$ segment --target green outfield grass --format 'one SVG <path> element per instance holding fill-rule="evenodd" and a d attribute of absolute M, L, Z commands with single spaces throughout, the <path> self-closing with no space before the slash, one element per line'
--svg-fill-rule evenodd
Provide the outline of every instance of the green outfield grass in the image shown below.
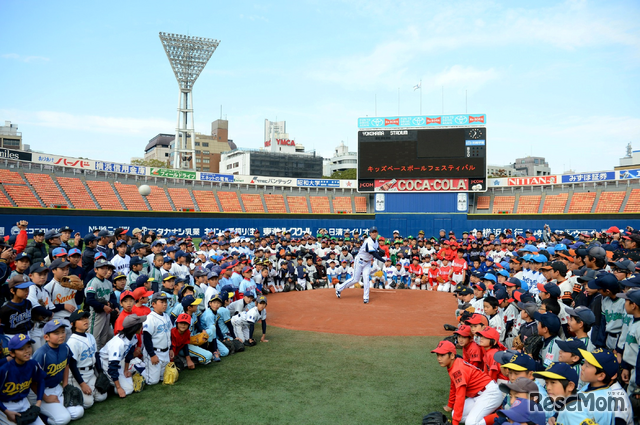
<path fill-rule="evenodd" d="M 359 337 L 288 330 L 269 327 L 269 341 L 223 359 L 220 363 L 200 367 L 193 371 L 185 371 L 174 386 L 155 385 L 122 400 L 112 395 L 106 401 L 95 405 L 76 424 L 108 425 L 142 423 L 151 424 L 330 424 L 419 424 L 426 413 L 440 409 L 447 403 L 449 380 L 446 371 L 438 366 L 434 354 L 429 353 L 439 342 L 439 337 Z"/>

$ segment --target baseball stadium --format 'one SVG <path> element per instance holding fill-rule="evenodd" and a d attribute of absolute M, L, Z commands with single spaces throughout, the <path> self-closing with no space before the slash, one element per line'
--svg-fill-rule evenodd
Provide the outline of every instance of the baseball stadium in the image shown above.
<path fill-rule="evenodd" d="M 508 107 L 467 113 L 467 88 L 456 112 L 445 114 L 444 84 L 438 105 L 423 114 L 422 78 L 412 91 L 420 94 L 419 113 L 401 114 L 401 90 L 397 89 L 397 114 L 379 113 L 376 93 L 374 113 L 350 114 L 349 135 L 357 144 L 356 177 L 274 173 L 259 175 L 222 164 L 210 169 L 197 157 L 192 88 L 198 78 L 232 78 L 232 71 L 206 72 L 204 68 L 222 43 L 215 39 L 163 32 L 142 21 L 158 36 L 180 89 L 175 134 L 167 134 L 167 155 L 161 164 L 115 158 L 107 145 L 90 159 L 46 140 L 11 144 L 12 133 L 0 133 L 0 416 L 1 424 L 163 424 L 188 423 L 497 425 L 507 423 L 544 425 L 639 424 L 640 412 L 640 189 L 640 151 L 629 150 L 618 166 L 559 173 L 508 174 L 487 162 L 508 144 L 503 136 Z M 259 149 L 240 149 L 231 141 L 217 159 L 257 151 L 285 161 L 282 151 L 301 153 L 294 140 L 267 129 Z M 265 5 L 238 17 L 250 28 L 269 21 Z M 324 68 L 323 80 L 338 84 L 350 72 Z M 6 54 L 0 59 L 43 64 L 50 60 Z M 407 43 L 421 31 L 400 29 Z M 557 142 L 566 157 L 576 146 Z M 0 99 L 0 113 L 11 113 L 9 102 Z M 196 30 L 209 34 L 215 29 L 199 23 Z M 637 26 L 629 32 L 637 46 Z M 375 64 L 386 55 L 376 50 Z"/>

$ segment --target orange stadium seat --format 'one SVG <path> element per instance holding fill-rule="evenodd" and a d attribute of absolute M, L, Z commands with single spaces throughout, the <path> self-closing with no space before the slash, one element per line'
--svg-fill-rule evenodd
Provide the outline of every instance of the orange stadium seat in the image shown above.
<path fill-rule="evenodd" d="M 41 207 L 41 204 L 32 191 L 26 184 L 19 185 L 15 184 L 3 184 L 4 187 L 10 197 L 11 197 L 18 207 Z"/>
<path fill-rule="evenodd" d="M 331 212 L 330 205 L 328 197 L 324 196 L 310 196 L 311 211 L 315 214 L 330 214 Z"/>
<path fill-rule="evenodd" d="M 595 213 L 619 213 L 623 202 L 626 195 L 626 191 L 616 191 L 614 192 L 602 191 L 596 207 Z"/>
<path fill-rule="evenodd" d="M 263 204 L 261 195 L 257 194 L 241 194 L 242 202 L 244 206 L 245 212 L 258 213 L 263 213 L 265 212 Z"/>
<path fill-rule="evenodd" d="M 592 209 L 594 201 L 596 196 L 596 192 L 574 192 L 570 204 L 568 213 L 590 213 Z"/>
<path fill-rule="evenodd" d="M 495 196 L 494 198 L 493 211 L 493 215 L 498 213 L 503 212 L 513 213 L 515 201 L 515 196 Z"/>
<path fill-rule="evenodd" d="M 308 204 L 306 196 L 287 196 L 287 201 L 289 208 L 290 213 L 297 214 L 308 214 L 309 212 Z"/>
<path fill-rule="evenodd" d="M 476 209 L 479 210 L 488 210 L 490 206 L 490 196 L 479 196 L 477 200 L 477 205 Z"/>
<path fill-rule="evenodd" d="M 117 197 L 111 184 L 105 181 L 96 181 L 86 180 L 87 185 L 102 209 L 117 210 L 122 210 L 124 209 L 120 201 Z"/>
<path fill-rule="evenodd" d="M 49 174 L 25 173 L 26 180 L 31 184 L 38 195 L 42 200 L 46 207 L 52 207 L 55 205 L 62 205 L 68 207 L 68 203 Z"/>
<path fill-rule="evenodd" d="M 186 209 L 194 209 L 194 204 L 188 189 L 184 188 L 168 188 L 169 195 L 174 205 L 177 210 Z"/>
<path fill-rule="evenodd" d="M 640 189 L 633 189 L 630 194 L 628 201 L 625 207 L 624 212 L 633 212 L 635 213 L 640 212 Z"/>
<path fill-rule="evenodd" d="M 283 195 L 271 194 L 264 194 L 264 198 L 268 213 L 287 213 L 286 207 Z M 245 206 L 246 209 L 246 203 Z"/>
<path fill-rule="evenodd" d="M 71 177 L 57 177 L 58 182 L 69 198 L 74 207 L 80 209 L 96 209 L 96 206 L 90 195 L 80 179 Z"/>
<path fill-rule="evenodd" d="M 136 210 L 138 211 L 149 210 L 143 198 L 140 194 L 136 185 L 130 184 L 123 184 L 115 181 L 114 186 L 125 204 L 127 210 Z"/>
<path fill-rule="evenodd" d="M 355 199 L 355 212 L 358 213 L 367 213 L 367 197 L 363 196 L 356 196 Z"/>
<path fill-rule="evenodd" d="M 163 188 L 156 186 L 150 185 L 151 191 L 150 195 L 147 196 L 147 200 L 149 203 L 153 211 L 174 211 L 169 201 Z"/>
<path fill-rule="evenodd" d="M 0 207 L 12 207 L 13 205 L 10 200 L 6 197 L 4 193 L 0 191 Z"/>
<path fill-rule="evenodd" d="M 351 197 L 334 197 L 333 202 L 333 209 L 335 213 L 347 213 L 351 214 L 353 211 L 352 206 Z"/>
<path fill-rule="evenodd" d="M 535 195 L 533 196 L 520 196 L 519 198 L 517 212 L 519 214 L 536 214 L 538 213 L 541 200 L 541 195 Z"/>
<path fill-rule="evenodd" d="M 220 201 L 220 204 L 223 212 L 242 212 L 242 208 L 236 192 L 223 192 L 219 191 L 217 194 Z"/>
<path fill-rule="evenodd" d="M 26 183 L 22 177 L 18 172 L 11 171 L 6 169 L 0 169 L 0 182 L 3 183 L 20 184 L 24 184 Z"/>
<path fill-rule="evenodd" d="M 201 190 L 193 190 L 194 196 L 199 208 L 203 212 L 221 212 L 217 203 L 215 193 L 211 191 Z"/>
<path fill-rule="evenodd" d="M 564 213 L 564 212 L 568 198 L 568 193 L 562 193 L 555 195 L 547 195 L 543 207 L 543 214 L 560 214 Z"/>

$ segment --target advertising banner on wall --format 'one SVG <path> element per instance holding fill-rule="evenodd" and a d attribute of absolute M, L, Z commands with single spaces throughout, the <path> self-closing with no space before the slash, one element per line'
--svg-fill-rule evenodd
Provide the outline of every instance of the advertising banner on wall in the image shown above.
<path fill-rule="evenodd" d="M 198 174 L 199 176 L 199 180 L 205 181 L 220 182 L 224 182 L 229 183 L 234 182 L 234 176 L 232 175 L 219 174 L 213 173 L 204 172 L 200 172 Z"/>
<path fill-rule="evenodd" d="M 95 161 L 95 170 L 107 172 L 123 173 L 128 174 L 142 175 L 146 175 L 147 171 L 146 167 L 142 166 L 130 165 L 99 161 Z"/>
<path fill-rule="evenodd" d="M 369 117 L 358 118 L 358 128 L 362 129 L 373 128 L 388 128 L 401 127 L 405 128 L 414 127 L 445 127 L 458 126 L 479 125 L 484 126 L 487 122 L 485 114 L 464 114 L 460 115 L 444 115 L 422 116 Z"/>
<path fill-rule="evenodd" d="M 394 179 L 392 180 L 375 180 L 374 187 L 374 192 L 465 192 L 469 191 L 469 179 L 400 179 L 398 180 Z"/>
<path fill-rule="evenodd" d="M 91 170 L 95 170 L 96 165 L 96 161 L 91 160 L 67 157 L 48 154 L 38 153 L 33 153 L 32 158 L 32 162 L 54 166 L 62 166 L 80 169 Z"/>
<path fill-rule="evenodd" d="M 153 176 L 167 178 L 172 178 L 192 180 L 196 180 L 196 172 L 171 169 L 167 169 L 157 168 L 150 167 L 150 175 Z"/>
<path fill-rule="evenodd" d="M 5 148 L 0 148 L 0 159 L 18 160 L 23 161 L 32 161 L 32 153 L 7 149 Z"/>
<path fill-rule="evenodd" d="M 593 182 L 611 180 L 615 180 L 616 176 L 616 172 L 610 171 L 612 172 L 603 172 L 589 173 L 575 174 L 561 175 L 562 183 L 576 183 Z"/>

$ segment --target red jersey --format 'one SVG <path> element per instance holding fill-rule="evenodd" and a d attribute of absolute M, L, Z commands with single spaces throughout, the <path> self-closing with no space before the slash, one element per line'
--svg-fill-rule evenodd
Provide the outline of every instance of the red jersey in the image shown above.
<path fill-rule="evenodd" d="M 481 370 L 484 370 L 484 352 L 480 346 L 476 342 L 471 339 L 469 343 L 463 348 L 463 360 L 466 362 L 471 364 Z"/>
<path fill-rule="evenodd" d="M 428 273 L 428 280 L 430 285 L 438 284 L 437 283 L 437 278 L 439 274 L 439 270 L 436 266 L 436 268 L 429 268 Z"/>
<path fill-rule="evenodd" d="M 416 264 L 411 264 L 409 267 L 409 273 L 418 276 L 422 276 L 423 272 L 422 266 L 420 264 L 414 265 Z"/>
<path fill-rule="evenodd" d="M 452 421 L 452 425 L 458 425 L 461 421 L 466 398 L 475 398 L 479 392 L 484 391 L 485 387 L 491 382 L 491 378 L 481 370 L 474 366 L 466 362 L 462 358 L 457 357 L 448 369 L 448 372 L 451 380 L 448 407 L 452 408 L 454 414 Z"/>
<path fill-rule="evenodd" d="M 122 310 L 117 318 L 117 319 L 114 325 L 114 334 L 118 334 L 122 329 L 123 331 L 123 326 L 122 326 L 124 319 L 125 318 L 129 315 L 134 314 L 133 310 L 132 308 L 132 312 L 128 313 L 126 311 Z"/>
<path fill-rule="evenodd" d="M 145 316 L 149 315 L 151 311 L 149 307 L 145 306 L 139 306 L 141 307 L 135 306 L 133 306 L 132 310 L 132 314 L 135 314 L 139 316 Z"/>
<path fill-rule="evenodd" d="M 441 260 L 446 259 L 450 261 L 450 262 L 457 256 L 456 251 L 453 250 L 449 248 L 443 248 L 438 252 L 437 257 Z"/>
<path fill-rule="evenodd" d="M 451 266 L 452 264 L 453 273 L 459 275 L 457 274 L 462 274 L 462 272 L 467 270 L 468 269 L 468 265 L 466 261 L 462 258 L 455 258 L 452 262 Z"/>
<path fill-rule="evenodd" d="M 445 281 L 442 283 L 445 283 L 449 281 L 449 278 L 451 270 L 451 266 L 447 265 L 448 266 L 441 266 L 439 269 L 439 276 Z"/>
<path fill-rule="evenodd" d="M 502 350 L 496 347 L 490 349 L 485 352 L 484 358 L 485 372 L 489 375 L 491 379 L 495 382 L 499 379 L 508 381 L 508 378 L 503 375 L 500 370 L 500 364 L 494 360 L 494 354 L 497 352 Z M 505 349 L 504 347 L 501 348 Z"/>

